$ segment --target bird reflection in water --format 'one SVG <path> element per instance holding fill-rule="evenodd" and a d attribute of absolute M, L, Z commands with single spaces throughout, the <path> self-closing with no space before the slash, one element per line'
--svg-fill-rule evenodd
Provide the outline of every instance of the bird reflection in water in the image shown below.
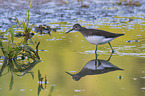
<path fill-rule="evenodd" d="M 68 72 L 65 73 L 70 74 L 68 75 L 72 76 L 72 78 L 76 81 L 78 81 L 83 77 L 87 75 L 93 75 L 102 74 L 113 71 L 120 70 L 124 70 L 110 63 L 109 60 L 111 59 L 112 55 L 113 54 L 111 54 L 108 60 L 95 59 L 93 60 L 88 61 L 86 65 L 85 65 L 81 71 L 75 74 L 72 74 Z"/>

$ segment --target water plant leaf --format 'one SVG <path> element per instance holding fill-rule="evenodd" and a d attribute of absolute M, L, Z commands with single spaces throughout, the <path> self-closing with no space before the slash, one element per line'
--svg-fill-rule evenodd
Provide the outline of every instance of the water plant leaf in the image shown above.
<path fill-rule="evenodd" d="M 38 77 L 39 81 L 41 81 L 41 77 L 40 70 L 38 70 Z"/>
<path fill-rule="evenodd" d="M 4 69 L 5 69 L 7 65 L 6 66 L 7 62 L 6 58 L 5 57 L 4 62 L 0 70 L 0 78 L 2 75 L 2 73 Z"/>
<path fill-rule="evenodd" d="M 14 81 L 13 78 L 13 71 L 11 71 L 11 79 L 9 87 L 9 90 L 12 90 L 13 85 Z"/>
<path fill-rule="evenodd" d="M 30 2 L 29 10 L 28 8 L 27 15 L 28 15 L 27 18 L 26 28 L 28 28 L 29 20 L 29 12 L 31 8 L 32 4 L 32 0 Z"/>
<path fill-rule="evenodd" d="M 19 21 L 17 17 L 15 17 L 19 26 L 21 27 L 21 30 L 22 28 L 25 34 L 24 37 L 25 35 L 24 43 L 23 41 L 24 44 L 27 43 L 28 39 L 31 38 L 30 33 L 32 29 L 34 26 L 34 24 L 33 24 L 29 26 L 29 14 L 32 4 L 32 0 L 30 0 L 30 5 L 28 10 L 26 14 L 24 15 L 26 15 L 25 20 L 21 21 Z"/>
<path fill-rule="evenodd" d="M 12 25 L 10 28 L 11 40 L 12 44 L 14 40 L 14 33 Z"/>
<path fill-rule="evenodd" d="M 33 54 L 33 57 L 32 54 L 33 52 L 38 59 L 41 58 L 36 54 L 35 50 L 31 47 L 26 45 L 25 48 L 29 53 L 30 57 L 35 58 Z"/>
<path fill-rule="evenodd" d="M 6 52 L 4 48 L 1 40 L 0 41 L 0 47 L 2 51 L 4 56 L 6 55 Z"/>
<path fill-rule="evenodd" d="M 36 47 L 36 55 L 38 58 L 39 60 L 40 58 L 38 54 L 38 47 L 40 43 L 39 41 Z"/>
<path fill-rule="evenodd" d="M 44 91 L 43 85 L 39 83 L 38 88 L 38 96 L 39 96 L 39 95 L 41 91 L 42 88 Z"/>
<path fill-rule="evenodd" d="M 24 20 L 23 23 L 21 20 L 21 23 L 23 27 L 24 32 L 26 32 L 26 28 Z"/>
<path fill-rule="evenodd" d="M 34 78 L 34 74 L 35 73 L 31 72 L 30 73 L 32 77 L 33 80 Z"/>
<path fill-rule="evenodd" d="M 38 96 L 39 96 L 41 89 L 41 85 L 39 83 L 38 88 Z"/>
<path fill-rule="evenodd" d="M 36 46 L 36 52 L 38 52 L 38 47 L 40 43 L 39 41 L 38 44 Z"/>
<path fill-rule="evenodd" d="M 30 24 L 30 27 L 28 31 L 30 32 L 34 26 L 34 22 L 31 26 Z"/>
<path fill-rule="evenodd" d="M 40 81 L 42 82 L 44 78 L 43 76 Z"/>
<path fill-rule="evenodd" d="M 14 68 L 14 64 L 12 58 L 8 58 L 8 65 L 10 70 L 13 71 L 15 70 L 13 70 Z"/>
<path fill-rule="evenodd" d="M 54 89 L 54 85 L 51 85 L 50 92 L 48 96 L 51 96 Z"/>
<path fill-rule="evenodd" d="M 29 53 L 30 56 L 33 52 L 37 58 L 40 59 L 39 55 L 38 54 L 38 47 L 40 43 L 39 41 L 36 47 L 36 53 L 35 50 L 33 48 L 27 45 L 25 47 L 25 51 L 26 49 Z M 34 56 L 33 55 L 33 57 L 34 57 Z"/>
<path fill-rule="evenodd" d="M 47 82 L 46 75 L 45 76 L 45 90 L 46 88 Z"/>
<path fill-rule="evenodd" d="M 19 70 L 23 70 L 19 63 L 18 62 L 17 63 L 15 59 L 14 62 L 14 63 L 17 69 Z"/>
<path fill-rule="evenodd" d="M 25 45 L 25 50 L 35 53 L 35 50 L 31 47 L 27 45 Z"/>
<path fill-rule="evenodd" d="M 22 28 L 21 24 L 20 23 L 20 22 L 16 16 L 15 17 L 16 21 L 17 20 L 18 25 Z"/>

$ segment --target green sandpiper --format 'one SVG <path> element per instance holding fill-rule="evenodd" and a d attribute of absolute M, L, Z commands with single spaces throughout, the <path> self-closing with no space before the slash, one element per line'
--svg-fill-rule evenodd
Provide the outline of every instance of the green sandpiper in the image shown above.
<path fill-rule="evenodd" d="M 95 44 L 96 46 L 95 54 L 96 52 L 97 54 L 97 45 L 99 45 L 103 44 L 108 43 L 112 51 L 113 54 L 114 52 L 114 51 L 110 43 L 110 41 L 111 41 L 116 38 L 125 34 L 120 34 L 108 32 L 103 30 L 95 29 L 88 29 L 84 27 L 83 28 L 80 24 L 76 24 L 72 26 L 74 27 L 73 28 L 67 32 L 66 33 L 66 34 L 72 31 L 73 30 L 75 30 L 81 32 L 83 36 L 84 36 L 86 40 L 92 44 Z"/>

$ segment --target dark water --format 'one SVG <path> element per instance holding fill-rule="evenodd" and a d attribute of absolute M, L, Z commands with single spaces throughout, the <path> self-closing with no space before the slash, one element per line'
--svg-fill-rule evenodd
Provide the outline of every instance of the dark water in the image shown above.
<path fill-rule="evenodd" d="M 30 11 L 30 24 L 35 23 L 35 26 L 43 25 L 47 25 L 53 28 L 59 28 L 56 32 L 51 31 L 51 36 L 48 34 L 40 35 L 39 33 L 33 32 L 36 34 L 31 38 L 40 41 L 39 52 L 40 57 L 42 62 L 39 63 L 31 70 L 34 74 L 34 80 L 30 73 L 23 76 L 17 76 L 16 73 L 13 76 L 14 82 L 12 90 L 9 90 L 10 83 L 11 79 L 11 72 L 7 73 L 8 66 L 4 71 L 5 75 L 0 76 L 0 94 L 3 96 L 37 96 L 40 83 L 38 77 L 38 71 L 39 69 L 43 78 L 46 74 L 47 81 L 46 88 L 44 82 L 41 82 L 44 88 L 40 91 L 40 96 L 49 96 L 47 95 L 56 96 L 144 96 L 145 86 L 145 43 L 145 4 L 144 0 L 140 0 L 141 6 L 133 6 L 117 5 L 115 2 L 118 0 L 86 0 L 82 3 L 88 7 L 81 7 L 81 4 L 76 1 L 68 0 L 65 4 L 59 1 L 43 0 L 33 0 L 32 7 Z M 66 35 L 65 32 L 69 30 L 75 23 L 79 23 L 83 26 L 89 28 L 97 28 L 108 31 L 116 33 L 124 33 L 125 35 L 114 40 L 111 43 L 115 52 L 112 56 L 108 66 L 116 66 L 119 68 L 125 70 L 114 70 L 103 74 L 99 74 L 95 73 L 84 76 L 85 71 L 81 74 L 82 78 L 78 81 L 74 81 L 71 76 L 64 72 L 68 72 L 71 74 L 76 74 L 80 72 L 83 68 L 88 68 L 84 65 L 89 66 L 93 69 L 91 65 L 85 65 L 92 61 L 91 60 L 95 59 L 95 53 L 94 55 L 95 46 L 87 42 L 81 34 L 77 32 L 73 32 Z M 14 16 L 16 16 L 19 20 L 23 21 L 26 13 L 29 7 L 29 2 L 26 0 L 6 0 L 4 1 L 0 0 L 0 30 L 3 32 L 12 25 L 17 24 Z M 103 60 L 107 63 L 100 63 L 103 64 L 108 64 L 106 61 L 109 57 L 111 53 L 109 46 L 105 44 L 98 46 L 98 60 Z M 24 38 L 19 38 L 15 37 L 15 42 L 20 42 Z M 2 66 L 4 57 L 0 57 L 0 66 Z M 9 33 L 4 35 L 6 37 L 9 39 Z M 3 54 L 0 50 L 0 56 Z M 6 43 L 7 39 L 2 42 Z M 15 32 L 19 29 L 15 28 Z M 91 72 L 90 70 L 85 73 Z"/>

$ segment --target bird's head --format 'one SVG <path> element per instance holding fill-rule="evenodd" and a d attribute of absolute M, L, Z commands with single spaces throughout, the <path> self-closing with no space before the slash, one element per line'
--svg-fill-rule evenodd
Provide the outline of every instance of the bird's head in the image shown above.
<path fill-rule="evenodd" d="M 77 30 L 78 31 L 82 28 L 80 24 L 76 23 L 78 24 L 74 24 L 72 29 L 67 32 L 66 33 L 66 34 L 74 30 Z"/>

